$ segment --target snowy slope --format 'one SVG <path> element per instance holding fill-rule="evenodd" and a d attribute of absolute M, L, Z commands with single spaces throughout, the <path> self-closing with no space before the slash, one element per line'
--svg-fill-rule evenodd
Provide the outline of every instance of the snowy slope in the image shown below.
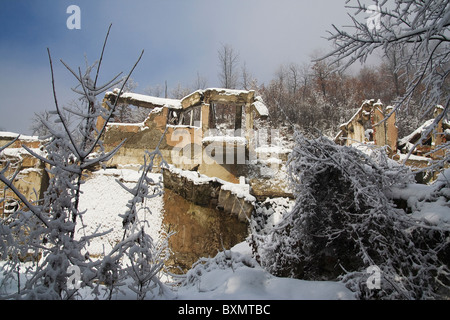
<path fill-rule="evenodd" d="M 115 181 L 119 180 L 126 186 L 130 188 L 134 186 L 139 179 L 140 173 L 130 169 L 109 169 L 97 171 L 82 185 L 81 189 L 83 193 L 80 199 L 80 211 L 87 210 L 83 217 L 83 221 L 86 226 L 84 229 L 79 229 L 76 233 L 79 237 L 97 232 L 105 232 L 111 229 L 111 232 L 106 235 L 93 240 L 90 244 L 88 248 L 91 257 L 101 255 L 105 252 L 109 252 L 111 248 L 121 240 L 123 236 L 122 219 L 119 215 L 123 214 L 127 211 L 126 203 L 133 197 Z M 157 239 L 161 228 L 163 207 L 162 197 L 157 197 L 150 200 L 146 200 L 145 206 L 149 207 L 150 211 L 146 210 L 141 210 L 140 215 L 140 220 L 147 220 L 149 223 L 146 232 L 151 235 L 153 239 Z"/>
<path fill-rule="evenodd" d="M 232 258 L 229 266 L 223 266 L 225 253 L 221 252 L 211 261 L 206 262 L 207 266 L 199 265 L 188 272 L 188 277 L 193 273 L 201 273 L 200 277 L 191 283 L 179 288 L 176 294 L 177 299 L 202 300 L 313 300 L 344 300 L 353 299 L 353 293 L 342 284 L 330 281 L 309 281 L 287 278 L 276 277 L 263 270 L 251 257 L 251 250 L 247 243 L 243 242 L 235 246 L 227 254 Z"/>
<path fill-rule="evenodd" d="M 182 282 L 161 296 L 147 298 L 185 300 L 326 300 L 355 299 L 354 294 L 340 282 L 326 281 L 307 281 L 295 279 L 275 277 L 262 269 L 252 257 L 250 247 L 244 242 L 224 252 L 219 252 L 214 258 L 202 259 L 183 276 Z M 127 169 L 109 169 L 96 172 L 82 186 L 83 193 L 80 202 L 81 209 L 86 211 L 82 219 L 86 226 L 84 230 L 79 230 L 78 236 L 111 230 L 109 234 L 91 241 L 88 249 L 92 258 L 101 255 L 122 238 L 122 218 L 118 217 L 125 212 L 127 201 L 132 197 L 116 182 L 116 178 L 131 188 L 139 178 L 139 172 Z M 434 184 L 428 186 L 420 185 L 411 185 L 404 189 L 392 190 L 398 197 L 407 200 L 408 204 L 415 209 L 414 215 L 436 224 L 450 222 L 450 212 L 445 196 L 449 196 L 449 189 L 440 187 L 450 175 L 450 170 L 446 170 Z M 148 233 L 156 240 L 160 233 L 164 211 L 163 200 L 160 196 L 147 201 L 146 205 L 152 211 L 141 210 L 139 219 L 148 221 Z M 135 294 L 125 286 L 111 298 L 116 299 L 137 299 Z M 11 283 L 0 288 L 0 295 L 17 290 L 17 284 Z M 93 299 L 88 289 L 80 289 L 82 299 Z M 278 216 L 274 213 L 272 224 L 276 224 Z M 432 195 L 439 201 L 427 202 Z M 0 273 L 0 284 L 4 275 Z M 21 284 L 26 282 L 22 277 Z M 160 176 L 155 175 L 155 180 Z"/>
<path fill-rule="evenodd" d="M 238 262 L 233 268 L 225 268 L 215 265 L 214 261 L 219 260 L 224 253 L 219 253 L 202 276 L 193 283 L 189 283 L 183 286 L 174 288 L 174 296 L 164 297 L 169 299 L 210 300 L 219 300 L 223 299 L 232 300 L 257 300 L 326 299 L 353 299 L 352 293 L 340 283 L 325 281 L 304 281 L 295 279 L 279 278 L 271 275 L 258 266 L 251 256 L 251 251 L 247 243 L 243 242 L 231 249 L 236 260 L 247 260 L 252 267 Z M 138 179 L 138 172 L 127 169 L 110 169 L 98 171 L 82 187 L 81 207 L 87 211 L 84 217 L 85 224 L 89 225 L 87 235 L 97 228 L 102 232 L 112 228 L 113 232 L 102 238 L 93 240 L 89 248 L 90 254 L 101 254 L 122 237 L 121 219 L 118 215 L 124 213 L 126 203 L 130 199 L 130 195 L 118 185 L 115 179 L 120 179 L 130 186 Z M 141 218 L 149 221 L 150 229 L 146 231 L 157 240 L 162 221 L 163 207 L 162 197 L 152 199 L 147 205 L 152 209 L 152 214 L 143 212 Z M 135 294 L 125 289 L 122 294 L 115 297 L 117 299 L 135 299 Z"/>

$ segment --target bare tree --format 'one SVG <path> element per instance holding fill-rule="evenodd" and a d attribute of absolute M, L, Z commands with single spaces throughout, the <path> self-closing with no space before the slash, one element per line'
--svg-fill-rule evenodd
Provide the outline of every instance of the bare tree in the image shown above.
<path fill-rule="evenodd" d="M 192 92 L 190 88 L 185 86 L 180 83 L 178 83 L 176 87 L 171 90 L 171 97 L 174 99 L 181 99 L 185 97 Z"/>
<path fill-rule="evenodd" d="M 154 86 L 149 86 L 147 87 L 143 90 L 144 94 L 156 97 L 161 97 L 163 94 L 164 89 L 163 88 L 160 84 L 158 84 Z"/>
<path fill-rule="evenodd" d="M 194 90 L 196 90 L 205 89 L 207 86 L 207 79 L 200 74 L 201 73 L 197 72 L 197 76 L 194 85 Z"/>
<path fill-rule="evenodd" d="M 294 63 L 290 63 L 288 66 L 288 71 L 289 87 L 289 91 L 294 95 L 296 95 L 298 88 L 299 90 L 300 84 L 300 68 L 298 64 Z"/>
<path fill-rule="evenodd" d="M 238 84 L 238 79 L 237 64 L 239 55 L 235 51 L 231 45 L 227 44 L 221 47 L 218 52 L 220 72 L 219 77 L 222 87 L 229 89 L 235 89 Z"/>
<path fill-rule="evenodd" d="M 136 108 L 132 108 L 130 104 L 126 103 L 119 103 L 116 109 L 116 113 L 114 118 L 114 122 L 126 123 L 129 122 L 134 122 L 136 118 L 136 114 L 140 110 Z M 134 80 L 130 78 L 126 83 L 123 92 L 132 92 L 137 88 L 138 84 Z"/>
<path fill-rule="evenodd" d="M 252 74 L 248 69 L 245 61 L 243 65 L 241 68 L 241 87 L 245 90 L 253 90 L 257 89 L 257 79 L 254 78 Z"/>
<path fill-rule="evenodd" d="M 31 120 L 31 124 L 29 128 L 31 130 L 32 134 L 32 135 L 36 135 L 40 137 L 42 137 L 46 136 L 50 134 L 50 132 L 47 127 L 43 124 L 43 120 L 47 122 L 49 122 L 51 117 L 53 115 L 46 110 L 43 111 L 37 112 Z"/>
<path fill-rule="evenodd" d="M 431 115 L 436 104 L 442 104 L 444 111 L 436 117 L 433 125 L 423 132 L 423 138 L 430 134 L 441 120 L 447 117 L 450 101 L 449 79 L 450 71 L 450 2 L 433 0 L 413 1 L 400 0 L 391 5 L 387 5 L 387 0 L 375 1 L 373 5 L 367 6 L 358 1 L 347 0 L 347 7 L 356 11 L 352 17 L 353 23 L 348 30 L 334 26 L 329 38 L 336 48 L 320 59 L 332 58 L 337 70 L 343 70 L 357 61 L 365 62 L 368 57 L 376 50 L 381 50 L 392 56 L 394 51 L 397 65 L 396 70 L 400 79 L 406 82 L 406 93 L 395 102 L 394 112 L 408 103 L 415 93 L 419 92 L 421 99 L 420 103 L 423 116 Z M 373 14 L 362 21 L 357 21 L 356 16 L 361 13 Z M 413 73 L 409 72 L 412 65 Z M 441 163 L 449 160 L 445 158 Z M 405 52 L 404 47 L 409 48 Z M 416 146 L 423 142 L 419 141 Z M 448 144 L 444 147 L 448 149 Z"/>

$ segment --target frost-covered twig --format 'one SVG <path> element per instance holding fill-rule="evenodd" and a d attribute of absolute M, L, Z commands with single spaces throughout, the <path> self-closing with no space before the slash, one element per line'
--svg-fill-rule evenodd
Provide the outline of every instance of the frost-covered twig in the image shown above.
<path fill-rule="evenodd" d="M 119 260 L 126 248 L 130 247 L 136 237 L 128 240 L 126 244 L 116 247 L 102 259 L 93 262 L 85 250 L 86 243 L 106 233 L 97 233 L 86 235 L 77 240 L 75 234 L 79 221 L 76 219 L 87 212 L 80 212 L 78 207 L 81 194 L 81 186 L 85 178 L 83 171 L 90 170 L 94 166 L 111 158 L 121 145 L 105 155 L 100 138 L 104 130 L 98 132 L 95 128 L 95 119 L 103 112 L 102 108 L 96 101 L 96 96 L 116 83 L 114 79 L 101 86 L 97 86 L 100 63 L 88 66 L 84 75 L 79 68 L 79 73 L 74 75 L 82 89 L 82 99 L 87 109 L 85 113 L 77 113 L 83 117 L 78 129 L 81 134 L 81 141 L 76 140 L 59 105 L 56 92 L 53 64 L 49 49 L 47 48 L 51 72 L 53 97 L 56 109 L 57 122 L 62 124 L 62 131 L 44 120 L 44 125 L 49 128 L 50 137 L 43 143 L 48 157 L 42 157 L 26 146 L 23 147 L 31 154 L 48 165 L 47 169 L 50 174 L 50 181 L 41 204 L 37 205 L 30 202 L 13 184 L 14 175 L 12 179 L 4 176 L 6 170 L 1 172 L 0 181 L 10 188 L 25 205 L 26 209 L 17 211 L 0 220 L 1 257 L 10 257 L 8 271 L 13 273 L 21 260 L 30 257 L 35 265 L 35 270 L 28 269 L 30 275 L 21 291 L 15 294 L 13 298 L 46 299 L 62 299 L 73 298 L 78 288 L 70 289 L 67 282 L 69 265 L 80 268 L 82 285 L 93 288 L 95 293 L 102 281 L 110 286 L 110 294 L 121 285 L 115 279 L 120 268 Z M 128 75 L 128 79 L 142 57 L 143 51 Z M 97 65 L 95 81 L 92 80 L 90 75 Z M 92 153 L 98 148 L 100 154 L 93 158 Z M 103 59 L 107 36 L 102 49 L 101 60 Z M 73 70 L 63 63 L 72 74 Z M 108 121 L 114 110 L 110 110 Z M 7 146 L 0 148 L 1 152 Z"/>
<path fill-rule="evenodd" d="M 440 256 L 448 247 L 448 226 L 427 226 L 393 206 L 392 188 L 402 188 L 413 182 L 413 176 L 407 168 L 388 159 L 384 151 L 374 152 L 369 156 L 352 147 L 340 146 L 325 138 L 307 139 L 301 135 L 297 135 L 297 142 L 289 160 L 289 170 L 297 200 L 293 210 L 269 233 L 260 235 L 254 227 L 252 238 L 262 266 L 276 275 L 296 277 L 307 279 L 335 279 L 340 277 L 360 298 L 427 299 L 439 297 L 438 286 L 443 284 L 448 290 L 448 270 Z M 381 270 L 382 286 L 378 291 L 369 290 L 365 283 L 365 269 L 374 264 Z"/>
<path fill-rule="evenodd" d="M 395 52 L 396 61 L 395 72 L 398 79 L 403 79 L 406 86 L 406 92 L 393 102 L 394 109 L 385 117 L 384 121 L 401 108 L 405 107 L 414 95 L 419 96 L 423 118 L 432 111 L 433 106 L 440 104 L 448 104 L 450 97 L 447 89 L 450 72 L 450 57 L 448 53 L 450 49 L 450 39 L 448 35 L 450 28 L 450 3 L 446 1 L 427 0 L 423 1 L 397 1 L 391 6 L 385 1 L 374 0 L 372 5 L 363 4 L 358 0 L 347 7 L 356 11 L 351 16 L 353 26 L 339 28 L 333 25 L 333 29 L 329 34 L 328 40 L 334 44 L 335 48 L 316 61 L 331 59 L 336 71 L 341 72 L 357 61 L 363 62 L 378 49 L 386 54 Z M 370 12 L 376 14 L 362 22 L 357 19 L 358 14 Z M 446 107 L 440 118 L 447 117 L 449 107 Z M 438 121 L 435 121 L 430 129 L 436 128 Z M 347 0 L 347 4 L 353 1 Z"/>
<path fill-rule="evenodd" d="M 137 294 L 137 298 L 141 300 L 145 298 L 148 292 L 152 292 L 157 287 L 160 294 L 170 295 L 170 292 L 163 283 L 159 280 L 158 275 L 163 268 L 170 253 L 168 246 L 168 239 L 172 234 L 168 234 L 164 237 L 159 245 L 154 243 L 154 239 L 145 232 L 145 226 L 141 224 L 138 214 L 143 203 L 145 203 L 145 199 L 151 199 L 163 193 L 163 186 L 161 180 L 156 186 L 152 193 L 150 193 L 150 186 L 154 185 L 154 180 L 147 176 L 153 169 L 156 157 L 160 157 L 160 167 L 168 166 L 163 158 L 159 147 L 164 138 L 168 128 L 167 126 L 156 148 L 152 152 L 146 151 L 144 157 L 144 164 L 141 168 L 141 175 L 136 185 L 132 188 L 128 188 L 118 180 L 117 181 L 124 189 L 133 195 L 127 204 L 128 210 L 122 215 L 124 232 L 122 241 L 118 245 L 123 254 L 127 256 L 131 265 L 125 269 L 125 273 L 134 281 L 128 287 Z M 143 210 L 149 210 L 149 208 L 144 207 Z"/>

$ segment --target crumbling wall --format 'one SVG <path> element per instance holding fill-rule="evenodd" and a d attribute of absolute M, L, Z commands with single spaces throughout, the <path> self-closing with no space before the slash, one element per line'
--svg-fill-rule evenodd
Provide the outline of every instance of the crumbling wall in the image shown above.
<path fill-rule="evenodd" d="M 126 139 L 125 143 L 114 157 L 106 165 L 113 167 L 141 164 L 146 150 L 154 150 L 165 132 L 160 148 L 165 161 L 182 169 L 197 170 L 201 173 L 235 183 L 246 170 L 246 160 L 248 160 L 249 146 L 255 117 L 267 117 L 268 112 L 261 98 L 255 96 L 255 91 L 235 90 L 211 88 L 196 91 L 180 100 L 164 99 L 130 93 L 125 94 L 118 98 L 120 102 L 131 102 L 135 105 L 152 108 L 147 119 L 143 123 L 133 124 L 125 124 L 109 123 L 104 134 L 104 144 L 106 151 L 110 151 Z M 236 129 L 228 139 L 221 141 L 209 141 L 212 135 L 216 135 L 214 111 L 219 103 L 236 106 Z M 108 108 L 117 98 L 117 91 L 106 93 L 103 107 Z M 99 117 L 98 122 L 98 129 L 102 124 L 103 118 Z M 245 113 L 244 121 L 240 118 Z"/>
<path fill-rule="evenodd" d="M 182 170 L 171 166 L 163 170 L 163 176 L 165 188 L 164 199 L 164 215 L 163 224 L 167 230 L 176 232 L 169 240 L 170 247 L 174 254 L 168 264 L 175 265 L 185 270 L 190 269 L 192 263 L 196 262 L 199 258 L 216 254 L 218 250 L 228 249 L 245 240 L 248 234 L 248 227 L 247 222 L 254 208 L 255 198 L 250 195 L 250 187 L 246 183 L 234 184 L 223 181 L 217 178 L 212 178 L 202 175 L 195 171 Z"/>
<path fill-rule="evenodd" d="M 38 201 L 43 198 L 45 192 L 48 186 L 49 178 L 47 171 L 45 169 L 45 164 L 27 152 L 22 146 L 24 145 L 37 153 L 45 156 L 43 151 L 42 142 L 36 137 L 23 136 L 17 140 L 11 145 L 0 153 L 0 171 L 9 164 L 8 168 L 5 172 L 5 176 L 11 178 L 17 173 L 13 182 L 14 186 L 30 201 Z M 17 209 L 24 207 L 20 200 L 13 191 L 0 182 L 0 199 L 5 199 L 0 204 L 0 215 L 10 214 Z M 11 142 L 18 134 L 4 132 L 0 132 L 0 146 L 3 146 Z"/>
<path fill-rule="evenodd" d="M 340 126 L 341 130 L 335 138 L 335 142 L 344 145 L 350 145 L 356 142 L 362 143 L 373 144 L 381 147 L 388 146 L 387 150 L 390 157 L 409 166 L 417 168 L 424 168 L 430 165 L 430 160 L 440 160 L 444 158 L 445 154 L 448 150 L 441 147 L 447 142 L 450 137 L 450 123 L 444 118 L 440 120 L 432 130 L 429 129 L 443 110 L 443 106 L 437 105 L 434 112 L 434 118 L 426 121 L 418 128 L 408 136 L 398 139 L 398 129 L 396 125 L 395 113 L 392 107 L 383 108 L 382 103 L 378 100 L 377 102 L 373 99 L 364 101 L 360 108 L 349 121 Z M 416 147 L 410 156 L 406 157 L 415 145 Z"/>
<path fill-rule="evenodd" d="M 450 123 L 444 118 L 437 123 L 433 129 L 431 129 L 436 119 L 443 111 L 443 107 L 439 105 L 435 107 L 434 114 L 434 118 L 428 120 L 411 133 L 398 141 L 399 156 L 401 161 L 416 145 L 416 147 L 409 158 L 407 163 L 411 163 L 415 161 L 417 167 L 423 167 L 428 165 L 429 160 L 440 160 L 444 158 L 448 149 L 440 147 L 450 140 Z"/>
<path fill-rule="evenodd" d="M 201 206 L 187 200 L 182 196 L 171 190 L 167 189 L 164 194 L 164 214 L 163 225 L 167 230 L 176 232 L 169 240 L 169 245 L 173 253 L 166 265 L 181 268 L 184 272 L 190 269 L 193 263 L 202 257 L 215 256 L 219 250 L 228 249 L 245 240 L 248 234 L 248 226 L 238 220 L 233 216 L 211 206 Z M 177 273 L 176 268 L 170 271 Z"/>
<path fill-rule="evenodd" d="M 157 108 L 152 110 L 147 118 L 143 123 L 133 124 L 110 123 L 104 132 L 103 143 L 106 151 L 111 151 L 125 140 L 124 144 L 114 156 L 105 164 L 109 167 L 118 167 L 138 165 L 143 163 L 144 155 L 146 150 L 152 151 L 156 149 L 161 140 L 159 147 L 165 161 L 169 163 L 174 163 L 172 156 L 180 154 L 182 149 L 186 150 L 187 146 L 192 144 L 190 138 L 195 136 L 194 132 L 196 128 L 188 127 L 180 127 L 168 126 L 166 132 L 166 122 L 168 118 L 169 109 L 165 108 Z M 176 153 L 179 148 L 180 152 Z M 188 159 L 193 162 L 192 158 Z M 187 159 L 184 163 L 188 163 Z M 158 161 L 161 159 L 154 159 Z"/>
<path fill-rule="evenodd" d="M 209 177 L 194 171 L 183 170 L 171 166 L 163 170 L 163 175 L 165 188 L 169 189 L 180 195 L 185 199 L 197 205 L 223 209 L 225 213 L 235 217 L 240 221 L 246 223 L 253 210 L 256 199 L 250 193 L 250 185 L 243 179 L 237 184 L 228 182 L 215 177 Z"/>
<path fill-rule="evenodd" d="M 392 107 L 385 108 L 379 99 L 376 103 L 374 99 L 363 101 L 360 108 L 349 121 L 340 126 L 340 131 L 336 137 L 335 142 L 342 145 L 350 145 L 356 142 L 363 143 L 371 143 L 378 146 L 387 146 L 389 155 L 392 157 L 397 152 L 398 129 L 395 123 L 396 119 Z"/>

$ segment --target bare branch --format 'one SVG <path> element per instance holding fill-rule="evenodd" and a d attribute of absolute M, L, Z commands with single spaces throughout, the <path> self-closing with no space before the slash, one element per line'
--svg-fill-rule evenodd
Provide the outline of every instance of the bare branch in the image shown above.
<path fill-rule="evenodd" d="M 141 59 L 144 53 L 143 49 L 139 57 L 134 65 L 128 74 L 120 89 L 109 113 L 109 114 L 105 120 L 105 122 L 100 130 L 94 143 L 87 153 L 91 153 L 97 144 L 103 134 L 106 127 L 108 123 L 112 117 L 118 102 L 119 98 L 122 93 L 126 83 L 137 66 Z"/>
<path fill-rule="evenodd" d="M 94 82 L 94 88 L 96 88 L 97 81 L 100 69 L 104 54 L 104 52 L 109 35 L 112 24 L 110 24 L 108 28 L 107 35 L 106 35 L 102 50 L 100 57 L 99 62 L 97 69 L 96 76 Z"/>
<path fill-rule="evenodd" d="M 30 202 L 28 200 L 14 185 L 11 180 L 7 178 L 2 174 L 0 174 L 0 181 L 4 183 L 7 187 L 11 189 L 14 193 L 35 216 L 46 226 L 49 227 L 49 223 L 46 220 L 42 215 L 41 210 Z"/>
<path fill-rule="evenodd" d="M 18 135 L 18 136 L 14 138 L 11 142 L 8 143 L 3 146 L 0 146 L 0 152 L 7 148 L 19 139 L 20 135 Z"/>
<path fill-rule="evenodd" d="M 64 128 L 70 141 L 73 146 L 76 153 L 79 158 L 81 158 L 81 155 L 78 149 L 66 122 L 64 118 L 61 113 L 58 103 L 56 93 L 54 77 L 53 66 L 51 57 L 50 50 L 48 47 L 47 50 L 49 59 L 51 72 L 52 82 L 53 95 L 56 109 L 57 113 L 60 118 Z"/>

